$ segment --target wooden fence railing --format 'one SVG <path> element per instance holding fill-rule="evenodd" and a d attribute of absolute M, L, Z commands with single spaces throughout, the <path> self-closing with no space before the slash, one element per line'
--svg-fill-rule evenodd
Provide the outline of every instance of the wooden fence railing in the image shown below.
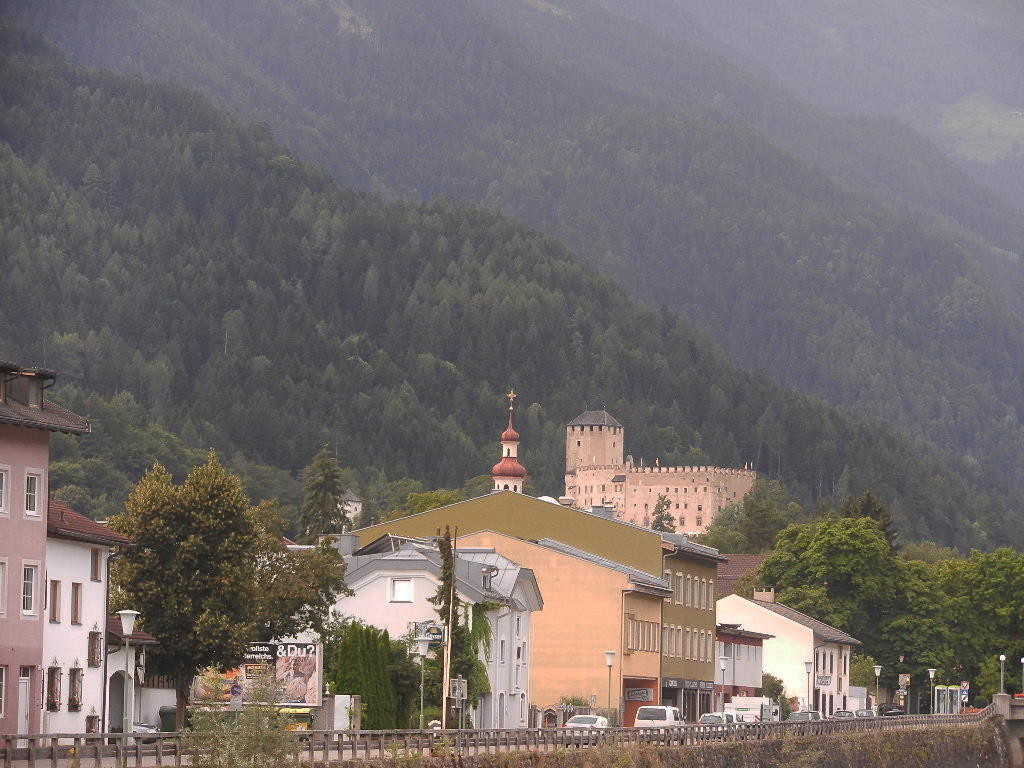
<path fill-rule="evenodd" d="M 689 725 L 665 728 L 591 728 L 363 731 L 295 731 L 295 758 L 311 762 L 334 760 L 367 759 L 384 756 L 405 757 L 456 753 L 466 755 L 528 750 L 547 751 L 559 748 L 649 744 L 669 746 L 685 746 L 713 742 L 754 740 L 863 731 L 917 729 L 979 722 L 995 714 L 991 706 L 977 713 L 954 715 L 920 715 L 797 722 L 742 723 L 723 725 Z M 196 760 L 183 733 L 115 734 L 53 734 L 34 736 L 0 735 L 0 756 L 4 768 L 65 768 L 72 763 L 78 768 L 140 768 L 190 765 Z"/>

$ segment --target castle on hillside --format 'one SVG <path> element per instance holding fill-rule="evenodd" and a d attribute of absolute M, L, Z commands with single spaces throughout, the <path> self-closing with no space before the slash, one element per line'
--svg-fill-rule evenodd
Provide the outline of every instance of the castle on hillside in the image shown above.
<path fill-rule="evenodd" d="M 750 491 L 756 478 L 755 470 L 700 466 L 635 466 L 631 457 L 624 458 L 624 428 L 613 416 L 603 410 L 582 412 L 566 426 L 565 494 L 577 508 L 607 507 L 612 509 L 615 517 L 639 525 L 650 527 L 659 495 L 667 496 L 677 532 L 694 534 L 703 532 L 723 507 L 741 499 Z"/>

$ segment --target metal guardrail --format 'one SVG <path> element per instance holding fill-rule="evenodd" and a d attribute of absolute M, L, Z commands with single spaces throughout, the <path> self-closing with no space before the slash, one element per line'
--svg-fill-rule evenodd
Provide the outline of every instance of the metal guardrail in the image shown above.
<path fill-rule="evenodd" d="M 956 715 L 919 715 L 796 722 L 743 723 L 720 725 L 687 725 L 665 728 L 587 728 L 365 731 L 295 731 L 295 759 L 309 762 L 450 754 L 470 755 L 517 751 L 550 751 L 558 748 L 638 745 L 687 746 L 716 742 L 775 739 L 852 732 L 909 730 L 980 722 L 995 714 L 992 705 L 976 713 Z M 81 768 L 173 766 L 191 765 L 196 759 L 187 734 L 177 732 L 138 734 L 53 734 L 33 736 L 0 735 L 0 755 L 4 768 L 60 768 L 72 762 Z"/>

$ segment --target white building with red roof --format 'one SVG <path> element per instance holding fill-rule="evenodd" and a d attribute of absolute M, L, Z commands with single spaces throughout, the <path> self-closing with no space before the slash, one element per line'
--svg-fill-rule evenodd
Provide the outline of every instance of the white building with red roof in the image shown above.
<path fill-rule="evenodd" d="M 130 543 L 129 539 L 75 511 L 62 502 L 50 499 L 48 512 L 46 551 L 46 599 L 43 637 L 44 687 L 44 706 L 41 728 L 42 733 L 70 733 L 99 732 L 104 725 L 105 695 L 104 673 L 106 656 L 104 649 L 107 619 L 108 574 L 106 565 L 113 547 Z"/>

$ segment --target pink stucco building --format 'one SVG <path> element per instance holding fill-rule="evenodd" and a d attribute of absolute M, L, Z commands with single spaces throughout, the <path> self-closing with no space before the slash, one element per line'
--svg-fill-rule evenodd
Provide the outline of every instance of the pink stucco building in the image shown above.
<path fill-rule="evenodd" d="M 0 733 L 38 733 L 40 729 L 43 656 L 46 555 L 50 433 L 56 431 L 74 434 L 87 434 L 91 428 L 87 420 L 46 400 L 43 391 L 54 382 L 56 373 L 44 369 L 25 368 L 0 360 Z"/>

